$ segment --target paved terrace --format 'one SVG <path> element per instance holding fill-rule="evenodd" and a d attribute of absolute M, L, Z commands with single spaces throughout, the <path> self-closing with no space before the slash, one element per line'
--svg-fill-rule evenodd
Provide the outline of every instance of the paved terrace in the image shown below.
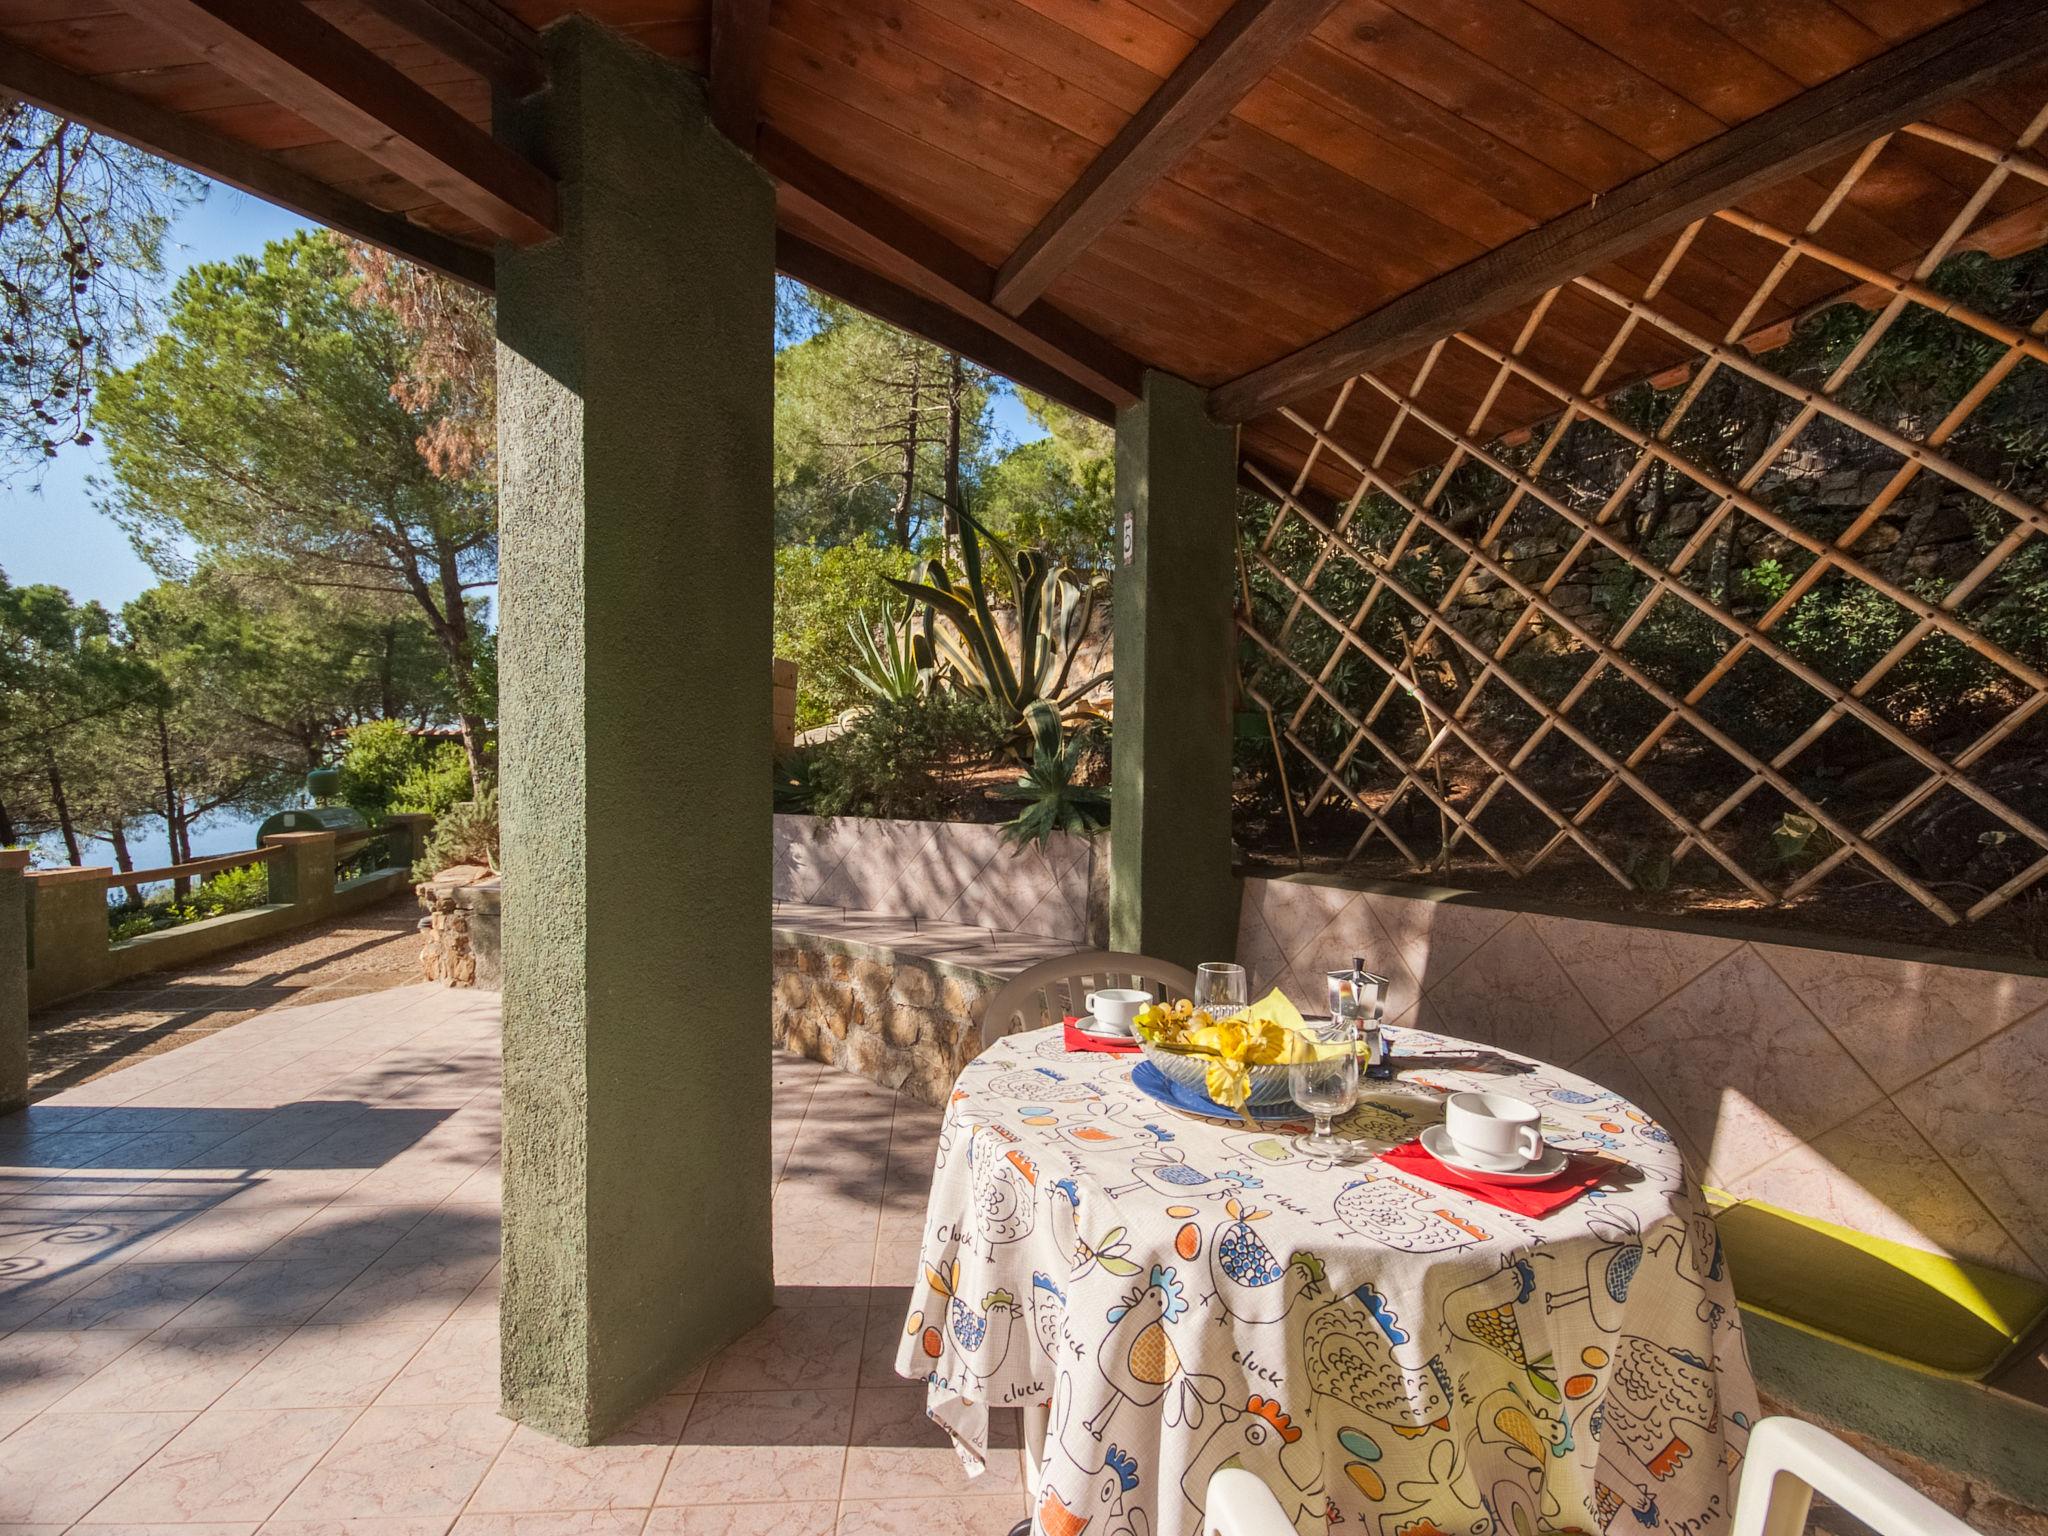
<path fill-rule="evenodd" d="M 922 1393 L 890 1372 L 930 1171 L 937 1113 L 805 1060 L 778 1055 L 774 1074 L 778 1311 L 604 1446 L 573 1450 L 498 1414 L 499 1080 L 497 998 L 484 994 L 411 986 L 276 1009 L 67 1090 L 0 1123 L 0 1533 L 175 1525 L 232 1533 L 361 1531 L 388 1536 L 682 1533 L 686 1536 L 992 1536 L 1023 1512 L 1012 1456 L 971 1485 L 922 1411 Z"/>

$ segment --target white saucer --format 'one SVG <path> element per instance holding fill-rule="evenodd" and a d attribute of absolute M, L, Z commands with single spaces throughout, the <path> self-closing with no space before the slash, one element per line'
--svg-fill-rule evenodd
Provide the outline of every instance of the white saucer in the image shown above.
<path fill-rule="evenodd" d="M 1459 1153 L 1443 1125 L 1432 1125 L 1422 1131 L 1420 1137 L 1424 1149 L 1441 1162 L 1456 1170 L 1489 1180 L 1514 1183 L 1538 1182 L 1553 1178 L 1565 1170 L 1569 1161 L 1565 1151 L 1553 1146 L 1547 1146 L 1542 1156 L 1529 1164 L 1510 1170 L 1480 1164 Z"/>
<path fill-rule="evenodd" d="M 1105 1029 L 1098 1026 L 1092 1015 L 1077 1016 L 1074 1029 L 1093 1038 L 1105 1040 L 1134 1040 L 1135 1036 L 1132 1030 Z"/>

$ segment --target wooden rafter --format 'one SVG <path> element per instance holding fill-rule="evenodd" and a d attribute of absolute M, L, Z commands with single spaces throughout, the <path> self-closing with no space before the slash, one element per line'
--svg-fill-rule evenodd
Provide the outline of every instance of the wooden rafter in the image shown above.
<path fill-rule="evenodd" d="M 964 317 L 960 312 L 785 230 L 777 236 L 777 269 L 876 317 L 1011 378 L 1026 387 L 1101 421 L 1113 421 L 1114 407 L 1111 401 L 1086 389 L 1007 338 Z"/>
<path fill-rule="evenodd" d="M 350 196 L 243 143 L 218 135 L 195 120 L 63 69 L 9 41 L 0 38 L 0 91 L 276 204 L 342 232 L 389 249 L 410 260 L 486 290 L 494 285 L 491 254 L 460 244 Z"/>
<path fill-rule="evenodd" d="M 372 52 L 292 0 L 121 0 L 132 13 L 197 50 L 223 71 L 360 151 L 395 174 L 476 220 L 498 237 L 516 244 L 534 244 L 552 237 L 556 226 L 556 195 L 552 180 Z"/>
<path fill-rule="evenodd" d="M 1019 315 L 1094 238 L 1125 214 L 1243 99 L 1331 10 L 1335 0 L 1237 0 L 1002 265 L 991 294 L 997 309 Z"/>
<path fill-rule="evenodd" d="M 719 131 L 749 153 L 754 149 L 760 119 L 759 102 L 765 62 L 770 0 L 711 0 L 710 13 L 708 92 L 711 117 Z"/>
<path fill-rule="evenodd" d="M 1134 401 L 1141 381 L 1141 365 L 1068 318 L 1041 305 L 1021 320 L 996 308 L 987 298 L 993 275 L 988 267 L 910 212 L 771 129 L 762 130 L 759 142 L 759 163 L 778 181 L 778 201 L 786 223 L 794 221 L 829 237 L 834 245 L 859 253 L 856 266 L 953 314 L 952 328 L 965 325 L 999 343 L 1006 354 L 1029 358 L 1038 377 L 1059 376 L 1069 394 L 1076 392 L 1095 402 L 1091 415 Z M 1039 389 L 1011 367 L 989 364 Z"/>
<path fill-rule="evenodd" d="M 545 63 L 537 33 L 492 0 L 361 0 L 367 7 L 494 85 L 516 96 L 526 96 L 539 89 L 545 80 Z"/>
<path fill-rule="evenodd" d="M 1240 422 L 1420 348 L 1434 339 L 1531 300 L 1545 291 L 1733 203 L 1760 188 L 1833 159 L 2004 73 L 2048 59 L 2048 7 L 2035 0 L 1988 0 L 1985 4 L 1742 123 L 1574 210 L 1395 299 L 1342 329 L 1212 390 L 1209 409 L 1220 421 Z"/>

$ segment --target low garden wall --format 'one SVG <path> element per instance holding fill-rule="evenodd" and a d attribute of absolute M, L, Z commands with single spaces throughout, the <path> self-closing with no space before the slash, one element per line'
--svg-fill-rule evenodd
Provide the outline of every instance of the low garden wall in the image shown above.
<path fill-rule="evenodd" d="M 415 889 L 425 913 L 418 926 L 422 935 L 421 965 L 424 979 L 453 987 L 474 987 L 490 991 L 501 990 L 501 915 L 502 881 L 497 873 L 480 866 L 459 865 L 444 870 Z"/>
<path fill-rule="evenodd" d="M 1006 845 L 994 825 L 775 816 L 772 1039 L 787 1048 L 940 1105 L 960 1068 L 980 1050 L 979 1022 L 989 996 L 1011 975 L 1042 958 L 1100 945 L 1106 934 L 1106 851 L 1089 839 L 1064 835 L 1022 849 Z"/>
<path fill-rule="evenodd" d="M 1722 1189 L 1879 1236 L 2032 1276 L 2048 1274 L 2048 968 L 1792 936 L 1777 930 L 1608 919 L 1520 909 L 1409 885 L 1334 884 L 1293 877 L 1245 881 L 1238 954 L 1261 985 L 1279 984 L 1304 1003 L 1322 998 L 1322 973 L 1358 957 L 1391 980 L 1389 1019 L 1508 1047 L 1569 1067 L 1634 1100 L 1670 1130 L 1705 1181 Z"/>

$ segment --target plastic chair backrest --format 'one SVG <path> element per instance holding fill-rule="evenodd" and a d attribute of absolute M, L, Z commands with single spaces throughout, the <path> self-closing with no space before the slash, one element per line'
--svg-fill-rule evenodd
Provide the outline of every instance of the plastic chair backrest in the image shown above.
<path fill-rule="evenodd" d="M 1729 1536 L 1803 1536 L 1815 1491 L 1882 1536 L 1976 1536 L 1973 1529 L 1888 1471 L 1826 1431 L 1801 1420 L 1780 1416 L 1760 1420 L 1748 1438 Z M 1203 1536 L 1294 1536 L 1292 1526 L 1271 1490 L 1254 1474 L 1239 1468 L 1224 1468 L 1213 1475 L 1207 1489 Z"/>
<path fill-rule="evenodd" d="M 1763 1419 L 1753 1428 L 1746 1448 L 1730 1536 L 1799 1536 L 1805 1529 L 1813 1493 L 1818 1492 L 1882 1536 L 1974 1536 L 1972 1528 L 1866 1456 L 1824 1430 L 1800 1420 L 1782 1416 Z"/>
<path fill-rule="evenodd" d="M 1020 1030 L 1059 1023 L 1067 1016 L 1086 1016 L 1086 994 L 1105 987 L 1142 988 L 1165 1000 L 1193 995 L 1193 973 L 1170 962 L 1132 953 L 1093 951 L 1057 957 L 1035 964 L 1011 979 L 996 993 L 983 1014 L 981 1032 L 985 1043 Z"/>

